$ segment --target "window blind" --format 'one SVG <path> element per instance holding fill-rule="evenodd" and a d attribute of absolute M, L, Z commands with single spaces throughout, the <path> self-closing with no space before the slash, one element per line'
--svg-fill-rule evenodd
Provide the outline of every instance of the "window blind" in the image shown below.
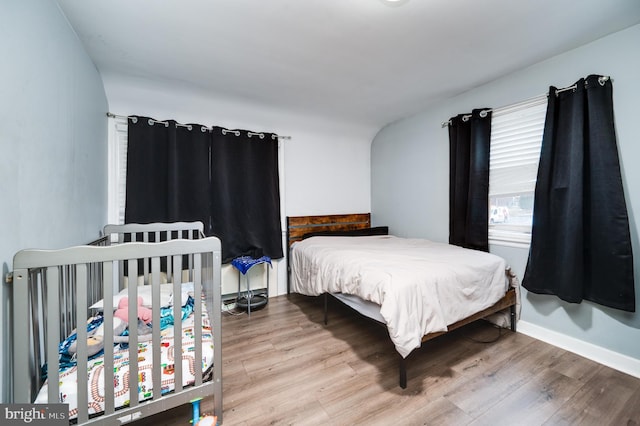
<path fill-rule="evenodd" d="M 490 158 L 489 189 L 490 205 L 499 207 L 500 214 L 489 226 L 489 242 L 505 242 L 520 245 L 530 243 L 533 200 L 547 105 L 547 97 L 544 95 L 502 108 L 494 109 L 492 119 Z"/>

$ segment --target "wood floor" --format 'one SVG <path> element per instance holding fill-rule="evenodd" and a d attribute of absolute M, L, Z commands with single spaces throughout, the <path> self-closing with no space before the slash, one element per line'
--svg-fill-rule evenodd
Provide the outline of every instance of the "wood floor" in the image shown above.
<path fill-rule="evenodd" d="M 482 321 L 430 341 L 408 358 L 408 387 L 404 390 L 398 386 L 397 355 L 384 328 L 375 325 L 335 302 L 330 303 L 329 325 L 324 326 L 322 299 L 291 295 L 272 298 L 264 309 L 239 316 L 223 315 L 223 359 L 224 425 L 540 425 L 640 425 L 640 380 L 524 335 L 497 329 Z M 190 408 L 184 407 L 145 420 L 137 424 L 188 424 Z M 212 411 L 212 401 L 203 401 L 202 412 Z"/>

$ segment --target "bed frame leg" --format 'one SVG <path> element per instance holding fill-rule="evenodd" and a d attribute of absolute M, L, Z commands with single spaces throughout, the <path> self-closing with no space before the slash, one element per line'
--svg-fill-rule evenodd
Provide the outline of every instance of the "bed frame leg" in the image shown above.
<path fill-rule="evenodd" d="M 324 321 L 325 327 L 328 323 L 328 294 L 326 293 L 324 293 Z"/>
<path fill-rule="evenodd" d="M 510 314 L 511 330 L 512 332 L 516 332 L 516 307 L 515 305 L 511 305 L 510 308 Z"/>
<path fill-rule="evenodd" d="M 406 361 L 406 359 L 401 356 L 400 355 L 399 364 L 399 385 L 402 389 L 406 389 L 407 385 Z"/>

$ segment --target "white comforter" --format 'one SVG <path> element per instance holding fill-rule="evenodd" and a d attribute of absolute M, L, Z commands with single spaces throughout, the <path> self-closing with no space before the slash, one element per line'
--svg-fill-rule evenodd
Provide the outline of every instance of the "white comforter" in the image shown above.
<path fill-rule="evenodd" d="M 421 337 L 430 332 L 447 331 L 447 326 L 491 306 L 505 294 L 508 284 L 505 274 L 505 262 L 502 258 L 488 253 L 421 239 L 408 239 L 391 236 L 366 236 L 362 237 L 312 237 L 294 244 L 291 253 L 291 289 L 302 294 L 313 296 L 326 292 L 351 294 L 380 305 L 380 313 L 386 322 L 391 339 L 401 356 L 406 357 L 414 349 L 421 346 Z"/>

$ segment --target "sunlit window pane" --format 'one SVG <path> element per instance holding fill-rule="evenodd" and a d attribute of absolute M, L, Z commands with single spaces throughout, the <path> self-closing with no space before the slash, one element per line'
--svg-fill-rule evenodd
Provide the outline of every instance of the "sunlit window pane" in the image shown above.
<path fill-rule="evenodd" d="M 545 96 L 493 111 L 492 121 L 490 164 L 489 201 L 489 243 L 505 243 L 526 244 L 530 242 L 533 211 L 533 202 L 547 102 Z"/>

